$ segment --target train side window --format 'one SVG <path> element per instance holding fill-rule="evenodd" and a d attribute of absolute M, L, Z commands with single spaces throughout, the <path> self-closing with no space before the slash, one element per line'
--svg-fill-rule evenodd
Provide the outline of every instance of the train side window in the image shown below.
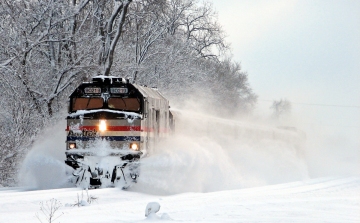
<path fill-rule="evenodd" d="M 140 109 L 140 103 L 138 98 L 109 98 L 108 101 L 108 107 L 114 109 L 132 111 L 139 111 Z"/>
<path fill-rule="evenodd" d="M 102 108 L 103 106 L 103 99 L 101 98 L 73 98 L 72 103 L 72 109 L 75 110 L 80 110 L 93 109 Z"/>

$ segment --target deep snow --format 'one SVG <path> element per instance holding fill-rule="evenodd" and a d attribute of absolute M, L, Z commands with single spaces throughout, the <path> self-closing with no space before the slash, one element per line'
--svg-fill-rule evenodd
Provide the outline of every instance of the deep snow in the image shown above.
<path fill-rule="evenodd" d="M 219 119 L 199 114 L 183 112 L 182 116 L 177 122 L 177 133 L 157 146 L 150 155 L 142 160 L 140 177 L 137 184 L 125 191 L 118 188 L 90 190 L 89 195 L 98 198 L 90 204 L 86 201 L 88 196 L 86 191 L 70 187 L 66 182 L 65 171 L 69 168 L 64 165 L 65 131 L 65 123 L 60 123 L 45 131 L 24 160 L 19 176 L 21 188 L 1 188 L 0 193 L 0 222 L 40 222 L 36 214 L 41 218 L 46 217 L 39 209 L 53 198 L 60 203 L 56 216 L 62 214 L 55 222 L 138 222 L 143 220 L 178 222 L 360 222 L 360 186 L 359 163 L 353 161 L 358 160 L 357 153 L 338 147 L 340 151 L 353 158 L 344 162 L 339 152 L 335 153 L 326 146 L 307 133 L 305 144 L 300 143 L 285 131 L 268 126 Z M 157 202 L 162 206 L 159 212 L 145 217 L 145 209 L 150 202 Z M 73 206 L 81 200 L 85 206 Z M 339 171 L 327 171 L 328 167 Z"/>
<path fill-rule="evenodd" d="M 44 202 L 54 198 L 62 204 L 54 216 L 62 214 L 55 222 L 79 223 L 80 222 L 97 223 L 141 222 L 148 220 L 166 222 L 360 222 L 360 178 L 352 177 L 349 178 L 320 178 L 311 180 L 259 187 L 233 190 L 227 190 L 208 193 L 183 193 L 167 196 L 152 195 L 130 191 L 124 191 L 117 188 L 107 189 L 90 190 L 88 194 L 98 199 L 87 206 L 72 206 L 77 202 L 78 196 L 87 198 L 86 192 L 76 189 L 59 189 L 26 191 L 14 189 L 8 190 L 0 190 L 0 223 L 17 222 L 40 222 L 36 217 L 37 213 L 41 218 L 46 217 L 40 211 L 40 202 Z M 146 205 L 151 202 L 158 202 L 161 206 L 160 211 L 155 215 L 145 217 Z"/>

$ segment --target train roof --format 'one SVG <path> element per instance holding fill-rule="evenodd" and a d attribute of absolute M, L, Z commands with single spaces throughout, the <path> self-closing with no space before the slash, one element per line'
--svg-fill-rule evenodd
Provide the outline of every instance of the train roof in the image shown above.
<path fill-rule="evenodd" d="M 129 83 L 129 79 L 127 79 L 120 77 L 112 76 L 99 75 L 92 77 L 91 82 L 86 82 L 82 84 L 93 84 L 91 83 L 97 84 L 95 83 L 104 84 L 118 84 L 116 83 L 123 84 L 130 84 L 140 92 L 144 98 L 151 98 L 168 101 L 158 90 L 157 88 L 151 88 L 146 86 L 135 84 Z"/>
<path fill-rule="evenodd" d="M 144 96 L 142 97 L 151 98 L 152 98 L 164 100 L 168 100 L 157 90 L 159 89 L 154 88 L 150 88 L 148 87 L 135 84 L 131 84 Z"/>

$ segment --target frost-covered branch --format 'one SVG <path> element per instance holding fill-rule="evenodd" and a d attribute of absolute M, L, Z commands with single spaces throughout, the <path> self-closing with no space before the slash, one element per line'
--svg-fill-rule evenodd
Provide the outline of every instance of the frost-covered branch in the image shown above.
<path fill-rule="evenodd" d="M 103 56 L 102 61 L 102 66 L 104 66 L 104 70 L 103 73 L 106 77 L 110 74 L 110 70 L 112 66 L 114 59 L 114 54 L 116 46 L 122 33 L 122 29 L 125 21 L 125 17 L 127 13 L 128 8 L 132 0 L 124 0 L 119 2 L 117 1 L 115 2 L 115 6 L 107 24 L 107 31 L 105 41 L 105 47 Z M 115 27 L 116 31 L 113 35 L 113 30 Z M 117 20 L 115 19 L 118 15 L 119 18 Z"/>

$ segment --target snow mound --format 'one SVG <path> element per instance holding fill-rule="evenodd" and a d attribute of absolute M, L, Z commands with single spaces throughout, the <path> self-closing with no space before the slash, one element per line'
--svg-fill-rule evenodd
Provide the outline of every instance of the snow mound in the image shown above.
<path fill-rule="evenodd" d="M 156 202 L 151 202 L 147 204 L 145 211 L 145 216 L 147 217 L 152 214 L 156 214 L 160 209 L 160 204 Z"/>
<path fill-rule="evenodd" d="M 161 214 L 160 216 L 156 214 L 160 209 L 160 204 L 157 202 L 151 202 L 147 204 L 145 211 L 146 220 L 154 221 L 161 220 L 169 221 L 172 220 L 168 214 L 166 213 Z"/>

